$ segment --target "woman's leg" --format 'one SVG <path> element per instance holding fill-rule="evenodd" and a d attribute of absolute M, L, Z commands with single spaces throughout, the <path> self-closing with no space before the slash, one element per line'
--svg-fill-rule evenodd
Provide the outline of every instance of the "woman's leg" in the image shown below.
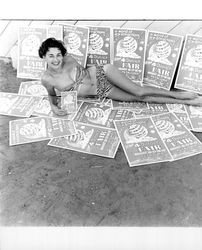
<path fill-rule="evenodd" d="M 145 86 L 140 86 L 137 84 L 133 82 L 128 78 L 119 70 L 113 65 L 109 64 L 105 65 L 104 66 L 104 70 L 107 77 L 110 82 L 115 86 L 131 94 L 139 97 L 150 96 L 161 96 L 174 98 L 179 99 L 193 99 L 199 96 L 195 93 L 188 92 L 182 91 L 169 91 L 155 87 Z"/>
<path fill-rule="evenodd" d="M 151 103 L 172 103 L 185 104 L 198 106 L 202 106 L 202 97 L 198 97 L 194 99 L 188 100 L 190 99 L 177 99 L 168 97 L 158 96 L 151 96 L 139 97 L 131 94 L 121 89 L 114 86 L 113 86 L 109 93 L 108 93 L 107 97 L 118 101 L 139 101 Z"/>

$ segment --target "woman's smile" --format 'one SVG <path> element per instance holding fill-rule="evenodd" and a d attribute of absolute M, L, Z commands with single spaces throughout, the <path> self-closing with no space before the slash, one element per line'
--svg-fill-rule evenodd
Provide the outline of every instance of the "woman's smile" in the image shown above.
<path fill-rule="evenodd" d="M 63 58 L 63 57 L 60 50 L 57 48 L 50 48 L 47 52 L 44 58 L 46 61 L 49 67 L 54 68 L 52 69 L 57 69 L 61 67 L 62 66 Z"/>

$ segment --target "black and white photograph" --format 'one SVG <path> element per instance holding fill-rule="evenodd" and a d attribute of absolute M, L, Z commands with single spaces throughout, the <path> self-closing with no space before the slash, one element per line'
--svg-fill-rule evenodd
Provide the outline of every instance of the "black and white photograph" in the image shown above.
<path fill-rule="evenodd" d="M 195 1 L 187 3 L 188 11 L 184 16 L 182 10 L 186 4 L 182 2 L 178 5 L 175 1 L 151 1 L 140 5 L 135 1 L 128 0 L 121 3 L 105 1 L 76 1 L 70 4 L 64 1 L 36 3 L 16 1 L 0 11 L 0 249 L 5 250 L 86 250 L 162 250 L 197 250 L 202 249 L 202 153 L 202 84 L 202 15 L 199 11 L 200 7 Z"/>

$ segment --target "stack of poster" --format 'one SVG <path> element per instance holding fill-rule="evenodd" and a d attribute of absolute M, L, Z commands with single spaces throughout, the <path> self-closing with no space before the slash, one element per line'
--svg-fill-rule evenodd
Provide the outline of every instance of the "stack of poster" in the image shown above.
<path fill-rule="evenodd" d="M 148 35 L 146 51 L 145 67 L 144 76 L 144 84 L 148 84 L 151 85 L 168 90 L 170 90 L 175 72 L 178 61 L 180 54 L 181 49 L 183 40 L 183 37 L 171 34 L 159 32 L 149 31 Z"/>
<path fill-rule="evenodd" d="M 65 44 L 68 54 L 69 54 L 73 57 L 74 57 L 77 62 L 84 67 L 86 66 L 87 57 L 89 40 L 89 28 L 87 27 L 78 26 L 67 24 L 62 24 L 63 28 L 63 40 Z"/>
<path fill-rule="evenodd" d="M 112 158 L 114 158 L 120 142 L 116 131 L 107 129 L 105 128 L 100 128 L 85 124 L 83 124 L 75 123 L 77 134 L 58 138 L 51 139 L 48 145 L 51 146 L 67 149 L 85 153 Z"/>
<path fill-rule="evenodd" d="M 113 28 L 113 46 L 114 50 L 113 54 L 113 64 L 121 71 L 130 79 L 134 82 L 135 82 L 141 85 L 143 80 L 144 69 L 145 53 L 145 48 L 146 30 L 129 29 L 117 28 Z"/>
<path fill-rule="evenodd" d="M 98 65 L 103 64 L 103 65 L 106 64 L 111 63 L 111 29 L 110 27 L 92 26 L 90 27 L 89 28 L 89 42 L 88 51 L 87 62 L 87 66 L 90 66 L 96 64 Z"/>
<path fill-rule="evenodd" d="M 32 117 L 34 118 L 21 119 L 17 120 L 13 120 L 9 122 L 9 144 L 10 146 L 15 145 L 33 142 L 45 140 L 52 138 L 76 134 L 76 129 L 74 123 L 74 122 L 61 119 L 44 117 Z"/>
<path fill-rule="evenodd" d="M 177 160 L 191 156 L 201 153 L 202 153 L 202 143 L 182 124 L 175 114 L 170 112 L 170 113 L 163 114 L 156 116 L 152 117 L 152 119 L 162 139 L 169 151 L 172 156 L 173 160 Z"/>
<path fill-rule="evenodd" d="M 141 118 L 137 119 L 133 118 L 135 119 L 131 119 L 123 121 L 114 121 L 114 123 L 121 141 L 122 146 L 123 148 L 130 167 L 141 165 L 167 161 L 173 160 L 168 150 L 163 142 L 160 137 L 155 126 L 151 120 L 151 118 Z"/>
<path fill-rule="evenodd" d="M 48 93 L 46 89 L 41 83 L 41 81 L 24 81 L 26 82 L 21 82 L 20 87 L 18 93 L 18 94 L 25 95 L 42 96 L 47 96 L 48 94 Z"/>
<path fill-rule="evenodd" d="M 43 97 L 37 96 L 24 95 L 20 95 L 15 93 L 12 93 L 0 92 L 0 114 L 5 115 L 21 117 L 30 117 L 32 114 L 36 106 L 42 101 Z"/>
<path fill-rule="evenodd" d="M 183 50 L 179 68 L 176 80 L 175 87 L 180 89 L 185 90 L 201 93 L 202 93 L 202 36 L 188 35 L 186 35 L 185 42 Z"/>
<path fill-rule="evenodd" d="M 21 78 L 40 79 L 43 72 L 45 71 L 46 67 L 45 61 L 43 61 L 40 57 L 39 59 L 38 51 L 41 44 L 41 43 L 49 37 L 55 35 L 56 40 L 57 39 L 62 39 L 62 27 L 60 26 L 56 26 L 52 25 L 54 26 L 29 27 L 31 26 L 25 27 L 19 27 L 18 34 L 18 58 L 17 73 L 17 77 Z"/>

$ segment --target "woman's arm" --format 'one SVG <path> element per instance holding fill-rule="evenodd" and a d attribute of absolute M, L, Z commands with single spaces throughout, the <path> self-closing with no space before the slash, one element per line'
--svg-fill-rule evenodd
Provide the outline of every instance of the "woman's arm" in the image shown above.
<path fill-rule="evenodd" d="M 57 115 L 62 116 L 67 115 L 67 111 L 61 109 L 61 103 L 59 99 L 56 95 L 56 93 L 53 86 L 50 85 L 47 81 L 43 80 L 42 79 L 42 84 L 46 89 L 47 90 L 50 103 L 52 111 Z"/>

